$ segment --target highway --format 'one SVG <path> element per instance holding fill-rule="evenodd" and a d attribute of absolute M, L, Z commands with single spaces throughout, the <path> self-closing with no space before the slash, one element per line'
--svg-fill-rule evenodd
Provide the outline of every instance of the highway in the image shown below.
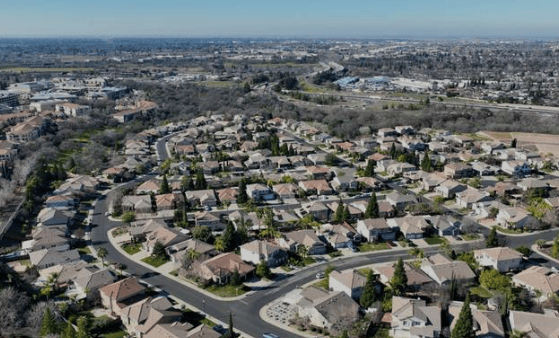
<path fill-rule="evenodd" d="M 115 197 L 117 188 L 99 199 L 95 205 L 92 217 L 92 227 L 90 235 L 92 244 L 95 248 L 104 247 L 108 250 L 107 260 L 113 263 L 121 263 L 126 265 L 128 272 L 162 289 L 166 292 L 226 323 L 230 312 L 234 315 L 234 327 L 254 337 L 260 337 L 265 332 L 273 332 L 282 337 L 298 337 L 295 334 L 270 324 L 260 318 L 259 311 L 265 305 L 298 287 L 313 280 L 317 272 L 324 270 L 327 264 L 331 264 L 341 270 L 359 267 L 364 265 L 394 261 L 401 257 L 408 258 L 407 251 L 393 251 L 373 252 L 356 256 L 342 257 L 330 262 L 322 262 L 309 268 L 300 270 L 291 276 L 287 275 L 266 288 L 250 294 L 241 300 L 231 301 L 221 301 L 208 297 L 194 289 L 185 286 L 165 276 L 154 274 L 152 270 L 134 262 L 114 248 L 108 240 L 107 232 L 114 227 L 121 226 L 120 222 L 112 221 L 104 216 L 109 207 L 111 199 Z M 521 245 L 531 246 L 538 239 L 550 240 L 555 237 L 559 229 L 548 231 L 521 237 L 499 235 L 505 237 L 509 246 L 514 247 Z M 156 148 L 162 161 L 166 158 L 165 142 L 170 135 L 157 141 Z M 453 246 L 457 252 L 471 249 L 473 244 L 466 241 Z M 548 262 L 536 255 L 537 262 L 549 265 L 559 266 L 559 264 Z M 427 255 L 439 252 L 437 247 L 423 249 Z M 152 177 L 158 172 L 152 172 L 145 177 Z M 135 185 L 139 180 L 135 180 L 126 184 Z M 482 227 L 483 231 L 487 233 L 487 229 Z"/>

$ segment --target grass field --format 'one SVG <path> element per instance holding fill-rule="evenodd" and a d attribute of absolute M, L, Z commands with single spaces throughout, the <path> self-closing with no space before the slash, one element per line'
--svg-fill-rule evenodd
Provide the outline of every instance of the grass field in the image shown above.
<path fill-rule="evenodd" d="M 430 245 L 435 245 L 442 244 L 448 241 L 445 238 L 441 237 L 427 237 L 429 238 L 424 238 L 425 242 L 426 242 Z"/>
<path fill-rule="evenodd" d="M 238 287 L 231 285 L 228 284 L 224 285 L 212 285 L 204 289 L 218 296 L 226 298 L 227 297 L 234 297 L 242 295 L 249 291 L 246 287 L 242 286 L 242 285 Z"/>

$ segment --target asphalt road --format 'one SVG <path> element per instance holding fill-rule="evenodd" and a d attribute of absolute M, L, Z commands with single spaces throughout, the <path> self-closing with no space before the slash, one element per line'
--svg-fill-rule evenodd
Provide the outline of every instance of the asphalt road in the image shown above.
<path fill-rule="evenodd" d="M 104 215 L 116 191 L 112 191 L 97 202 L 94 209 L 90 238 L 94 247 L 104 247 L 108 250 L 107 260 L 113 263 L 118 262 L 126 265 L 128 272 L 162 289 L 166 292 L 226 323 L 230 312 L 233 314 L 235 327 L 254 337 L 260 337 L 263 332 L 273 332 L 283 337 L 297 337 L 297 335 L 270 324 L 260 318 L 259 312 L 262 307 L 296 288 L 313 280 L 317 272 L 322 271 L 330 264 L 340 269 L 356 268 L 365 265 L 393 261 L 401 257 L 408 257 L 407 252 L 373 252 L 359 256 L 343 257 L 331 262 L 322 262 L 310 268 L 299 271 L 293 275 L 282 278 L 264 289 L 249 295 L 241 300 L 226 302 L 210 298 L 199 292 L 162 275 L 153 274 L 152 270 L 134 262 L 115 249 L 108 240 L 107 231 L 120 225 L 120 222 L 110 221 Z M 530 246 L 538 239 L 552 240 L 559 230 L 555 229 L 549 231 L 521 237 L 500 235 L 500 237 L 505 238 L 508 246 L 515 247 L 522 245 Z M 156 147 L 162 160 L 166 159 L 165 141 L 169 136 L 158 141 Z M 470 250 L 472 243 L 464 242 L 454 245 L 455 251 Z M 540 264 L 559 266 L 559 264 L 549 262 L 535 254 L 533 260 Z M 438 248 L 428 248 L 424 249 L 426 255 L 438 252 Z M 138 179 L 127 184 L 135 184 Z M 147 176 L 155 175 L 155 172 Z M 483 231 L 488 229 L 481 227 Z"/>

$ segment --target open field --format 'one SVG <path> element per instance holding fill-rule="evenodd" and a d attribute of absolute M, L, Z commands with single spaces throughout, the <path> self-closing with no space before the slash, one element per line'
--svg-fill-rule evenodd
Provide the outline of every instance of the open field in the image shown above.
<path fill-rule="evenodd" d="M 2 68 L 1 67 L 0 72 L 10 72 L 19 73 L 40 72 L 48 73 L 53 72 L 91 72 L 95 69 L 93 68 L 39 68 L 19 67 L 13 67 L 9 68 Z"/>
<path fill-rule="evenodd" d="M 559 156 L 559 135 L 531 133 L 513 132 L 497 132 L 485 131 L 480 133 L 482 133 L 492 138 L 493 140 L 502 142 L 506 144 L 516 138 L 519 146 L 524 145 L 535 145 L 540 153 L 545 155 L 549 153 L 553 154 L 555 156 Z"/>

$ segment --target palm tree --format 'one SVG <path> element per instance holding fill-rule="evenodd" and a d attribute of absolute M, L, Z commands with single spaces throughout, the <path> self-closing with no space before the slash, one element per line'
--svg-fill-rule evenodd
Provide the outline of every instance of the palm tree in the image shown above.
<path fill-rule="evenodd" d="M 308 253 L 308 247 L 305 245 L 300 245 L 297 247 L 297 251 L 299 255 L 305 259 L 307 257 Z"/>
<path fill-rule="evenodd" d="M 100 247 L 97 251 L 97 256 L 102 259 L 102 266 L 104 266 L 105 265 L 104 260 L 107 257 L 108 253 L 107 249 L 103 247 Z"/>
<path fill-rule="evenodd" d="M 225 245 L 224 241 L 223 241 L 222 237 L 217 237 L 214 243 L 214 245 L 215 249 L 221 252 L 224 252 L 226 248 Z"/>
<path fill-rule="evenodd" d="M 199 252 L 192 249 L 190 249 L 187 251 L 187 255 L 188 259 L 189 259 L 193 261 L 199 258 L 201 254 Z"/>

